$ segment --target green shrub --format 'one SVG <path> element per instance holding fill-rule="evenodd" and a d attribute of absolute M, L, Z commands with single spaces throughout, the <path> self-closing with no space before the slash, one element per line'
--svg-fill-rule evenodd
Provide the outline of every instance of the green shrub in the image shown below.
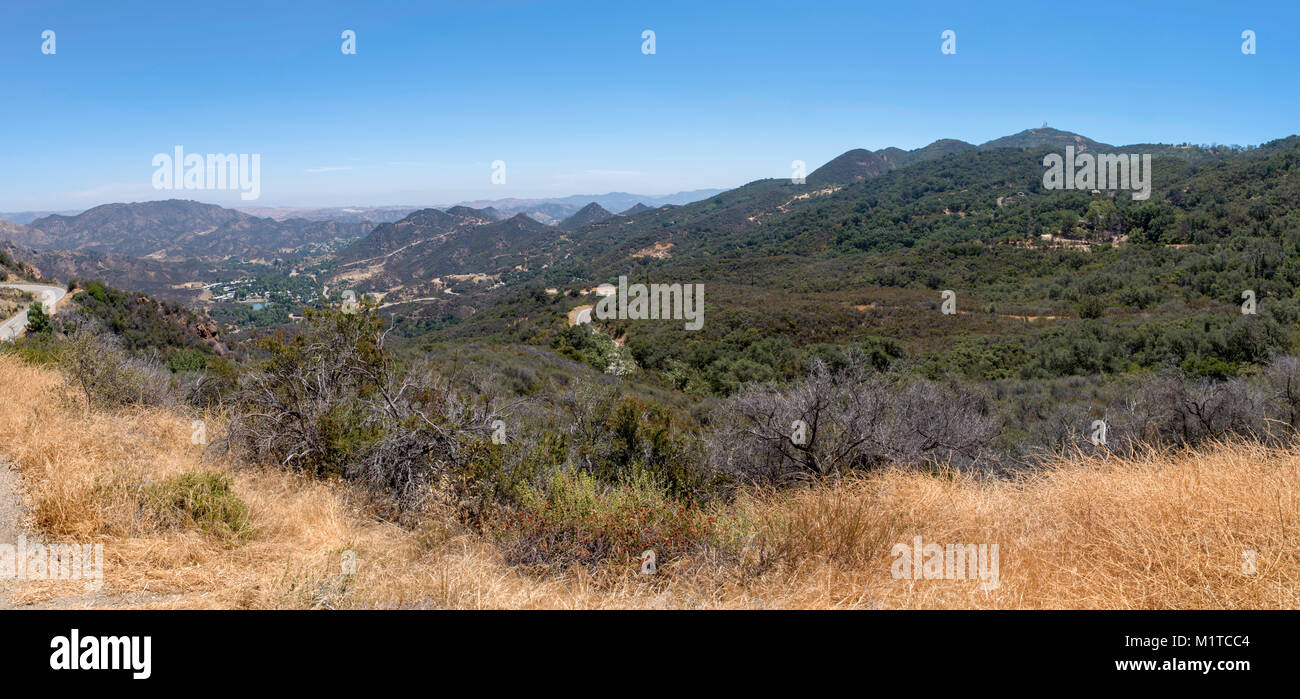
<path fill-rule="evenodd" d="M 716 544 L 715 519 L 692 504 L 671 498 L 648 476 L 642 475 L 621 485 L 611 487 L 582 472 L 556 471 L 542 488 L 529 489 L 522 499 L 522 508 L 507 514 L 499 525 L 498 533 L 503 538 L 507 559 L 513 564 L 531 566 L 545 570 L 606 564 L 633 566 L 643 551 L 652 550 L 661 565 L 693 550 Z"/>
<path fill-rule="evenodd" d="M 59 352 L 61 344 L 53 335 L 39 335 L 35 336 L 27 335 L 6 343 L 0 343 L 0 350 L 14 355 L 29 364 L 41 365 L 58 363 L 59 359 Z"/>
<path fill-rule="evenodd" d="M 188 472 L 168 479 L 152 486 L 146 491 L 146 500 L 151 510 L 169 525 L 184 528 L 196 528 L 205 532 L 233 538 L 245 538 L 251 535 L 248 507 L 233 491 L 231 478 L 216 472 Z"/>
<path fill-rule="evenodd" d="M 27 318 L 28 322 L 26 328 L 27 334 L 35 336 L 47 336 L 51 334 L 53 330 L 53 326 L 49 315 L 46 311 L 42 303 L 38 301 L 31 304 L 28 309 L 27 314 Z"/>
<path fill-rule="evenodd" d="M 201 371 L 205 368 L 211 355 L 206 352 L 195 349 L 184 349 L 172 353 L 168 360 L 168 368 L 172 373 Z"/>
<path fill-rule="evenodd" d="M 1095 319 L 1100 318 L 1105 314 L 1106 308 L 1105 302 L 1100 298 L 1093 296 L 1088 296 L 1081 299 L 1077 305 L 1078 314 L 1081 319 Z"/>
<path fill-rule="evenodd" d="M 1238 372 L 1238 367 L 1217 357 L 1203 357 L 1199 358 L 1189 357 L 1181 364 L 1181 369 L 1187 376 L 1195 378 L 1207 377 L 1222 380 L 1235 376 Z"/>

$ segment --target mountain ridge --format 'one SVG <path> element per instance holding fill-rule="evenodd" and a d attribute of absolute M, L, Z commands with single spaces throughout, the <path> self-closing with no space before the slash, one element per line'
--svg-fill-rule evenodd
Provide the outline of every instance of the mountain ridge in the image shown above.
<path fill-rule="evenodd" d="M 897 168 L 973 150 L 986 150 L 1000 148 L 1029 149 L 1027 148 L 1075 146 L 1080 152 L 1089 151 L 1113 150 L 1114 146 L 1098 142 L 1078 134 L 1047 127 L 1027 129 L 977 145 L 956 139 L 939 139 L 925 146 L 910 150 L 888 147 L 873 151 L 860 148 L 852 149 L 830 160 L 807 176 L 807 183 L 820 186 L 839 185 L 879 176 Z"/>
<path fill-rule="evenodd" d="M 592 202 L 558 224 L 562 230 L 574 230 L 581 227 L 607 220 L 616 215 L 595 202 Z"/>
<path fill-rule="evenodd" d="M 276 220 L 252 216 L 236 210 L 190 200 L 169 199 L 159 201 L 104 204 L 73 216 L 53 215 L 35 219 L 25 230 L 8 234 L 16 244 L 34 248 L 107 253 L 162 260 L 194 259 L 216 261 L 237 257 L 243 259 L 271 259 L 304 246 L 324 245 L 360 237 L 373 227 L 367 222 L 343 223 L 297 219 Z"/>

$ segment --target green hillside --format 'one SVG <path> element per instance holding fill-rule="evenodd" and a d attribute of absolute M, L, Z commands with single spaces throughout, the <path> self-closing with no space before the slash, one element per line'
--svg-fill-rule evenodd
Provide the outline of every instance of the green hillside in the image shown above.
<path fill-rule="evenodd" d="M 1297 300 L 1300 186 L 1300 146 L 1294 137 L 1249 150 L 1164 147 L 1154 153 L 1153 194 L 1142 202 L 1125 192 L 1047 191 L 1042 187 L 1043 157 L 1055 147 L 968 149 L 827 188 L 778 180 L 758 181 L 694 204 L 649 212 L 572 231 L 552 267 L 516 274 L 525 289 L 506 290 L 473 316 L 439 331 L 440 335 L 563 345 L 567 308 L 586 302 L 581 296 L 540 295 L 541 286 L 577 291 L 625 275 L 634 281 L 704 283 L 708 294 L 705 329 L 690 333 L 678 323 L 619 321 L 605 330 L 626 340 L 641 367 L 664 382 L 706 393 L 728 393 L 744 382 L 795 376 L 811 357 L 853 344 L 907 359 L 929 375 L 1035 379 L 1180 367 L 1197 374 L 1236 374 L 1293 345 L 1292 325 L 1300 313 Z M 959 311 L 954 317 L 940 314 L 940 290 L 956 291 Z M 1239 311 L 1244 290 L 1256 293 L 1259 313 L 1246 316 Z"/>

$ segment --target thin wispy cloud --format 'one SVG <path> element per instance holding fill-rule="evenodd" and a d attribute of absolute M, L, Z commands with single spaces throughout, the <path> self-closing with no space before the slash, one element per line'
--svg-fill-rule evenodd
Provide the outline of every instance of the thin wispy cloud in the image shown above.
<path fill-rule="evenodd" d="M 156 197 L 156 191 L 146 183 L 120 182 L 114 182 L 74 191 L 64 192 L 55 196 L 57 200 L 82 204 L 88 201 L 98 203 L 105 201 L 120 200 L 144 200 Z"/>

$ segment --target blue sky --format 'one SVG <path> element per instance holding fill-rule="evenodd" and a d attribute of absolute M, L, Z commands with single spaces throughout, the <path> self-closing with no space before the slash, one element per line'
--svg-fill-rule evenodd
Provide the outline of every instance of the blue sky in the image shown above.
<path fill-rule="evenodd" d="M 659 194 L 705 187 L 732 187 L 760 177 L 789 177 L 791 160 L 804 160 L 811 169 L 850 148 L 917 147 L 944 136 L 977 143 L 1046 123 L 1106 142 L 1258 143 L 1297 133 L 1300 2 L 1273 2 L 797 2 L 529 2 L 506 0 L 466 2 L 19 2 L 7 0 L 0 16 L 0 211 L 80 209 L 103 203 L 181 197 L 226 204 L 240 203 L 235 192 L 159 192 L 151 187 L 152 158 L 180 143 L 188 152 L 261 154 L 261 198 L 250 205 L 442 204 L 477 198 L 536 197 L 614 191 Z M 957 32 L 957 54 L 942 55 L 940 34 L 948 28 Z M 357 31 L 357 55 L 340 52 L 344 29 Z M 1257 33 L 1257 55 L 1242 55 L 1242 30 Z M 41 32 L 55 30 L 57 54 L 41 54 Z M 491 184 L 492 161 L 506 161 L 506 184 Z M 643 56 L 641 32 L 656 31 L 656 54 Z"/>

